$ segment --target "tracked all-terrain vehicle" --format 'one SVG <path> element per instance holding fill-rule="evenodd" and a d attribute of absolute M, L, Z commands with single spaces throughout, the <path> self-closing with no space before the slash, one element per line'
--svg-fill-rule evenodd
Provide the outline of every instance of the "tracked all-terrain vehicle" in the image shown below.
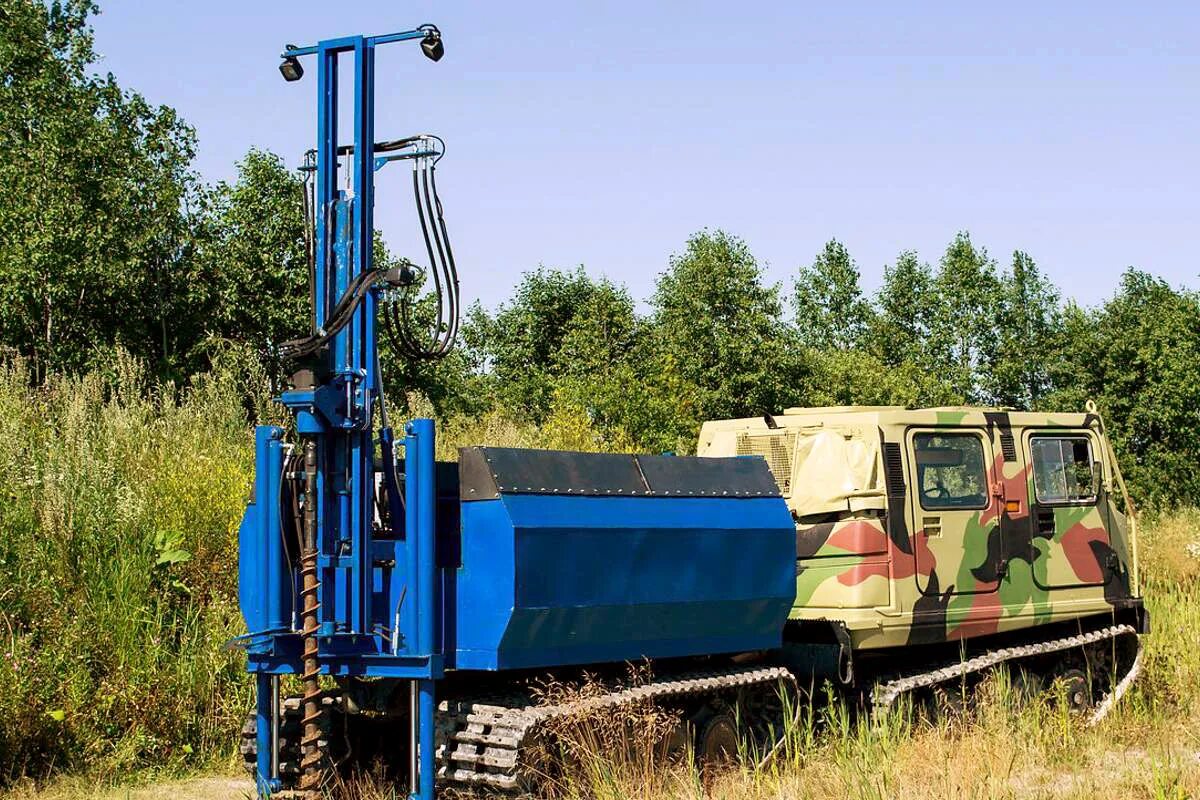
<path fill-rule="evenodd" d="M 289 83 L 303 78 L 302 58 L 316 62 L 317 146 L 304 160 L 311 323 L 307 334 L 278 347 L 295 372 L 280 399 L 291 424 L 256 428 L 255 480 L 239 533 L 239 603 L 248 631 L 238 639 L 256 681 L 256 707 L 243 732 L 242 749 L 262 799 L 291 792 L 318 798 L 338 772 L 376 763 L 421 800 L 448 786 L 534 792 L 563 765 L 547 761 L 565 722 L 655 704 L 679 722 L 664 744 L 710 762 L 725 758 L 746 741 L 768 754 L 804 687 L 823 680 L 870 695 L 880 711 L 905 694 L 968 686 L 996 664 L 1013 663 L 1037 681 L 1056 676 L 1069 682 L 1076 705 L 1103 713 L 1134 676 L 1145 618 L 1137 588 L 1136 536 L 1113 498 L 1121 479 L 1098 417 L 968 410 L 822 409 L 705 424 L 696 457 L 586 453 L 486 447 L 463 447 L 455 463 L 436 463 L 434 421 L 410 420 L 397 432 L 389 424 L 379 342 L 382 327 L 397 358 L 426 362 L 451 352 L 459 320 L 458 277 L 433 174 L 445 144 L 430 134 L 378 141 L 375 135 L 375 51 L 386 44 L 413 41 L 435 62 L 445 52 L 438 28 L 428 25 L 379 37 L 350 36 L 283 50 L 280 72 Z M 428 262 L 423 285 L 412 266 L 374 266 L 375 173 L 395 162 L 407 164 Z M 634 681 L 624 678 L 630 661 L 644 666 Z M 567 690 L 540 694 L 547 680 Z M 285 697 L 289 678 L 300 693 Z"/>
<path fill-rule="evenodd" d="M 1033 413 L 971 408 L 844 407 L 790 409 L 780 415 L 705 423 L 699 438 L 701 456 L 760 455 L 766 460 L 796 523 L 796 599 L 785 630 L 784 653 L 797 672 L 825 676 L 842 685 L 872 688 L 876 710 L 885 709 L 906 693 L 950 688 L 956 694 L 1002 662 L 1021 669 L 1027 683 L 1063 677 L 1073 704 L 1099 717 L 1116 701 L 1136 674 L 1147 618 L 1138 589 L 1137 541 L 1119 468 L 1097 413 Z"/>

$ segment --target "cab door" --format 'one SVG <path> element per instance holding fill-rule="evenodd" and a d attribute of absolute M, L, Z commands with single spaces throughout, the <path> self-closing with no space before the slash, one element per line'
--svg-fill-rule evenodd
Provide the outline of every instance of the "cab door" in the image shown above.
<path fill-rule="evenodd" d="M 1102 510 L 1107 505 L 1102 502 L 1103 487 L 1099 443 L 1092 431 L 1028 431 L 1025 443 L 1033 474 L 1029 489 L 1034 528 L 1031 539 L 1033 579 L 1041 589 L 1055 589 L 1104 585 L 1110 580 L 1117 563 L 1108 528 L 1109 520 Z"/>
<path fill-rule="evenodd" d="M 998 591 L 1004 556 L 1000 531 L 1000 492 L 992 489 L 998 486 L 991 441 L 982 429 L 912 429 L 907 434 L 909 456 L 914 484 L 911 491 L 910 518 L 914 539 L 917 584 L 922 593 L 935 596 L 988 593 Z"/>

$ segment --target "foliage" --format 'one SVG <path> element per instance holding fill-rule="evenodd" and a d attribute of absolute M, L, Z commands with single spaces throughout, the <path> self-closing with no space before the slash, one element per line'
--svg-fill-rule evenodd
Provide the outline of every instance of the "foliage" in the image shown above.
<path fill-rule="evenodd" d="M 885 266 L 882 285 L 876 297 L 877 312 L 872 319 L 870 347 L 889 366 L 913 364 L 926 368 L 930 366 L 926 344 L 929 339 L 937 304 L 933 289 L 933 274 L 929 265 L 921 262 L 914 251 L 905 251 L 899 255 L 894 265 Z"/>
<path fill-rule="evenodd" d="M 994 402 L 999 405 L 1021 408 L 1037 408 L 1052 387 L 1049 360 L 1045 357 L 1056 350 L 1061 327 L 1059 291 L 1041 273 L 1032 258 L 1024 252 L 1016 251 L 1013 255 L 1011 269 L 1002 276 L 997 305 L 996 331 L 997 335 L 996 348 L 987 370 L 986 384 Z"/>
<path fill-rule="evenodd" d="M 799 344 L 782 320 L 778 287 L 763 285 L 761 269 L 744 242 L 721 231 L 705 232 L 691 236 L 683 253 L 672 257 L 667 271 L 660 276 L 651 302 L 654 349 L 660 372 L 670 377 L 678 387 L 676 424 L 681 431 L 696 432 L 699 423 L 707 419 L 756 416 L 799 403 L 805 368 Z"/>
<path fill-rule="evenodd" d="M 467 337 L 478 344 L 481 361 L 489 374 L 491 391 L 498 405 L 540 423 L 551 413 L 555 380 L 581 368 L 575 357 L 593 357 L 599 354 L 597 348 L 617 349 L 628 346 L 633 331 L 612 327 L 622 321 L 622 307 L 631 306 L 628 294 L 605 280 L 595 281 L 581 268 L 571 271 L 540 268 L 525 274 L 509 302 L 501 304 L 493 317 L 477 306 L 472 310 Z M 592 312 L 601 313 L 603 324 L 608 326 L 599 341 L 587 344 L 587 352 L 563 352 L 564 339 Z M 577 334 L 571 348 L 578 351 L 582 344 Z"/>
<path fill-rule="evenodd" d="M 301 183 L 296 173 L 287 169 L 279 156 L 252 149 L 238 165 L 238 178 L 232 183 L 221 182 L 210 192 L 204 220 L 197 236 L 199 244 L 196 260 L 206 280 L 197 288 L 196 319 L 192 341 L 197 344 L 213 338 L 244 341 L 256 345 L 264 362 L 270 362 L 274 346 L 309 330 L 308 282 Z"/>
<path fill-rule="evenodd" d="M 1067 303 L 1029 255 L 1018 250 L 1004 270 L 964 232 L 955 236 L 934 268 L 906 250 L 886 270 L 879 292 L 867 299 L 855 261 L 843 243 L 831 239 L 787 289 L 796 317 L 784 320 L 778 286 L 767 285 L 747 243 L 717 229 L 696 233 L 668 263 L 643 315 L 626 289 L 584 271 L 538 268 L 525 275 L 510 298 L 489 311 L 477 303 L 465 317 L 460 349 L 438 362 L 403 360 L 384 343 L 380 358 L 393 411 L 408 415 L 414 392 L 441 418 L 507 419 L 580 448 L 691 451 L 700 422 L 712 418 L 754 416 L 795 405 L 984 403 L 1019 408 L 1078 409 L 1090 398 L 1100 403 L 1138 494 L 1157 503 L 1200 502 L 1200 483 L 1186 467 L 1200 457 L 1200 428 L 1196 415 L 1197 298 L 1140 272 L 1128 272 L 1113 300 L 1094 310 Z M 154 107 L 109 76 L 94 75 L 90 3 L 0 0 L 5 22 L 0 31 L 0 186 L 0 351 L 26 357 L 34 383 L 108 363 L 117 346 L 143 360 L 154 377 L 184 383 L 230 352 L 248 353 L 266 368 L 276 390 L 291 368 L 272 357 L 278 344 L 307 330 L 307 268 L 300 178 L 273 154 L 252 149 L 239 164 L 236 180 L 206 188 L 189 172 L 195 137 L 170 107 Z M 401 260 L 376 238 L 376 262 L 385 265 Z M 414 316 L 432 322 L 432 297 L 420 298 Z"/>
<path fill-rule="evenodd" d="M 987 402 L 988 398 L 979 374 L 995 359 L 997 343 L 996 321 L 998 310 L 999 282 L 995 270 L 995 264 L 984 249 L 976 247 L 966 232 L 957 235 L 942 257 L 932 283 L 934 298 L 928 342 L 928 362 L 948 383 L 954 395 L 969 403 Z"/>
<path fill-rule="evenodd" d="M 168 106 L 153 106 L 137 93 L 123 91 L 111 74 L 101 77 L 88 72 L 96 57 L 87 18 L 96 6 L 83 0 L 45 4 L 31 0 L 3 0 L 0 4 L 0 171 L 0 326 L 0 341 L 28 356 L 36 377 L 43 378 L 55 369 L 82 369 L 95 354 L 117 342 L 169 369 L 187 346 L 175 324 L 190 306 L 194 284 L 181 263 L 186 260 L 195 215 L 195 182 L 189 170 L 195 147 L 195 135 Z"/>
<path fill-rule="evenodd" d="M 954 399 L 943 382 L 933 378 L 913 362 L 904 362 L 896 366 L 888 366 L 872 353 L 861 350 L 843 351 L 818 351 L 812 355 L 810 365 L 812 372 L 809 378 L 810 389 L 806 396 L 806 403 L 811 406 L 878 405 L 893 405 L 912 407 L 952 403 Z"/>
<path fill-rule="evenodd" d="M 1124 470 L 1140 496 L 1160 506 L 1182 501 L 1195 503 L 1200 496 L 1200 476 L 1194 467 L 1200 454 L 1200 294 L 1176 290 L 1150 274 L 1131 269 L 1124 274 L 1119 291 L 1108 303 L 1091 313 L 1069 309 L 1063 336 L 1060 370 L 1073 381 L 1063 384 L 1047 404 L 1078 406 L 1086 397 L 1095 399 L 1106 420 Z"/>
<path fill-rule="evenodd" d="M 0 780 L 80 767 L 106 777 L 134 767 L 180 768 L 223 751 L 249 699 L 248 684 L 224 642 L 242 629 L 236 606 L 234 540 L 253 461 L 249 418 L 268 420 L 281 413 L 268 399 L 287 366 L 273 361 L 276 344 L 307 330 L 307 264 L 299 178 L 274 154 L 251 149 L 232 182 L 204 187 L 191 171 L 196 136 L 177 114 L 95 73 L 90 1 L 0 0 L 0 422 L 0 749 Z M 440 418 L 439 456 L 450 459 L 460 443 L 609 451 L 690 451 L 703 420 L 777 412 L 792 405 L 991 403 L 1019 408 L 1076 410 L 1095 399 L 1138 499 L 1155 508 L 1200 502 L 1200 296 L 1131 268 L 1110 300 L 1090 310 L 1066 300 L 1027 254 L 1017 250 L 1005 271 L 964 232 L 954 238 L 934 268 L 906 250 L 885 270 L 882 288 L 868 299 L 848 248 L 832 239 L 787 289 L 796 317 L 784 319 L 779 286 L 767 285 L 747 242 L 718 230 L 695 233 L 666 265 L 644 315 L 626 289 L 583 270 L 535 269 L 493 313 L 476 304 L 466 317 L 461 348 L 444 361 L 413 363 L 383 349 L 384 373 L 395 412 Z M 1195 514 L 1164 518 L 1148 532 L 1146 565 L 1157 620 L 1147 679 L 1115 725 L 1144 726 L 1149 718 L 1194 723 L 1198 663 L 1186 645 L 1198 622 Z M 806 772 L 809 749 L 793 749 L 794 773 L 839 793 L 887 795 L 872 782 L 911 779 L 893 741 L 843 726 L 840 736 L 812 742 L 843 782 Z M 1021 718 L 967 740 L 987 749 L 1028 738 L 1059 760 L 1075 753 L 1051 742 L 1054 720 Z M 945 762 L 955 759 L 955 739 L 921 734 Z M 752 787 L 766 796 L 791 795 L 798 784 L 785 779 Z M 381 239 L 375 242 L 378 264 L 397 262 Z M 414 313 L 423 320 L 431 305 L 426 295 Z"/>
<path fill-rule="evenodd" d="M 843 244 L 834 239 L 829 241 L 810 267 L 800 269 L 796 277 L 793 294 L 797 333 L 800 343 L 811 348 L 822 349 L 849 350 L 861 347 L 873 316 L 871 306 L 864 298 L 860 285 L 860 272 Z"/>

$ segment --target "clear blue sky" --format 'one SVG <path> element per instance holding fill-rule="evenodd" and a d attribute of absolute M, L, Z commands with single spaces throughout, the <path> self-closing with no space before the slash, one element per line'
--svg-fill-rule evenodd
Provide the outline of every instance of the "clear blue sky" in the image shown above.
<path fill-rule="evenodd" d="M 832 236 L 847 244 L 871 289 L 900 250 L 912 248 L 932 262 L 962 228 L 1004 264 L 1016 248 L 1027 250 L 1068 295 L 1090 304 L 1110 296 L 1124 267 L 1135 264 L 1180 285 L 1200 286 L 1194 241 L 1200 228 L 1200 5 L 1111 3 L 549 2 L 143 2 L 104 0 L 95 25 L 102 62 L 124 85 L 177 108 L 199 133 L 199 173 L 211 180 L 231 178 L 237 161 L 252 145 L 278 152 L 292 165 L 313 140 L 315 78 L 287 85 L 276 72 L 280 46 L 353 33 L 377 34 L 436 22 L 446 35 L 446 58 L 437 65 L 423 59 L 414 45 L 393 45 L 379 54 L 378 137 L 426 131 L 442 134 L 449 146 L 438 176 L 466 296 L 492 304 L 507 297 L 524 269 L 583 265 L 626 285 L 641 299 L 692 231 L 720 227 L 744 238 L 773 279 L 784 282 Z M 396 250 L 416 254 L 404 169 L 382 172 L 377 220 Z"/>

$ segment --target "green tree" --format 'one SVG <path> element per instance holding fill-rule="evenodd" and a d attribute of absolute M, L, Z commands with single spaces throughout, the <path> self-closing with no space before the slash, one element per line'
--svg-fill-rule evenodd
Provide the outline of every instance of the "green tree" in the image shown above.
<path fill-rule="evenodd" d="M 669 269 L 660 275 L 652 301 L 657 371 L 676 388 L 676 430 L 681 438 L 693 439 L 703 420 L 758 415 L 796 404 L 802 394 L 804 370 L 801 349 L 782 322 L 777 286 L 763 286 L 761 270 L 744 242 L 720 231 L 692 235 L 683 253 L 671 258 Z"/>
<path fill-rule="evenodd" d="M 955 396 L 970 404 L 991 401 L 983 372 L 994 362 L 998 339 L 995 328 L 998 311 L 999 282 L 994 262 L 983 248 L 977 248 L 966 232 L 958 234 L 943 255 L 933 279 L 933 288 L 936 301 L 930 316 L 929 365 L 940 378 L 944 378 Z"/>
<path fill-rule="evenodd" d="M 1061 324 L 1060 297 L 1057 288 L 1042 275 L 1033 259 L 1025 252 L 1015 251 L 1011 268 L 1000 277 L 1000 291 L 997 302 L 996 346 L 987 376 L 992 398 L 999 405 L 1024 409 L 1037 408 L 1050 389 L 1051 355 L 1055 350 Z"/>
<path fill-rule="evenodd" d="M 906 364 L 927 365 L 930 360 L 927 352 L 933 314 L 936 304 L 932 271 L 928 264 L 921 262 L 913 250 L 900 253 L 894 265 L 885 266 L 882 285 L 876 296 L 877 313 L 872 319 L 870 340 L 872 350 L 877 353 L 884 363 L 895 366 Z"/>
<path fill-rule="evenodd" d="M 623 291 L 605 280 L 593 280 L 581 267 L 573 271 L 540 268 L 524 275 L 511 300 L 500 306 L 493 316 L 476 307 L 469 316 L 466 340 L 475 345 L 477 361 L 486 372 L 495 401 L 507 410 L 535 422 L 542 422 L 550 412 L 556 380 L 568 366 L 559 353 L 565 336 L 582 309 L 600 304 L 621 304 Z"/>
<path fill-rule="evenodd" d="M 1095 400 L 1104 416 L 1122 466 L 1138 498 L 1157 506 L 1200 503 L 1200 475 L 1195 468 L 1200 455 L 1200 294 L 1172 289 L 1165 281 L 1131 268 L 1124 274 L 1117 294 L 1099 309 L 1086 316 L 1071 308 L 1067 308 L 1062 362 L 1056 377 L 1065 380 L 1045 405 L 1078 409 L 1089 399 Z"/>
<path fill-rule="evenodd" d="M 805 395 L 806 403 L 813 406 L 888 405 L 913 407 L 948 403 L 945 384 L 932 379 L 928 373 L 913 362 L 891 365 L 884 363 L 874 354 L 865 350 L 857 349 L 844 351 L 815 351 L 812 356 Z"/>
<path fill-rule="evenodd" d="M 221 182 L 210 192 L 199 256 L 205 278 L 203 309 L 204 335 L 252 344 L 264 359 L 271 360 L 274 348 L 283 341 L 308 334 L 310 326 L 309 288 L 301 182 L 296 173 L 287 169 L 281 157 L 253 148 L 238 164 L 238 176 L 233 183 Z"/>
<path fill-rule="evenodd" d="M 1096 327 L 1098 313 L 1069 300 L 1062 307 L 1059 314 L 1058 328 L 1052 349 L 1044 355 L 1050 390 L 1039 404 L 1039 408 L 1050 411 L 1059 410 L 1079 410 L 1088 399 L 1093 399 L 1093 363 L 1089 353 L 1094 354 L 1099 346 Z"/>
<path fill-rule="evenodd" d="M 587 420 L 591 429 L 600 433 L 609 449 L 635 449 L 639 440 L 656 426 L 645 421 L 652 416 L 656 398 L 647 389 L 640 356 L 645 340 L 645 323 L 636 315 L 632 299 L 624 288 L 610 292 L 596 292 L 583 303 L 566 327 L 553 363 L 554 383 L 552 406 L 558 414 L 570 411 Z"/>
<path fill-rule="evenodd" d="M 153 362 L 170 366 L 177 356 L 178 316 L 190 299 L 186 261 L 190 247 L 195 181 L 189 170 L 195 136 L 170 107 L 150 105 L 137 93 L 123 91 L 111 74 L 101 77 L 90 72 L 96 60 L 88 18 L 97 6 L 80 0 L 47 4 L 30 0 L 3 0 L 0 33 L 0 186 L 0 343 L 30 358 L 39 381 L 53 370 L 84 368 L 95 349 L 121 345 Z"/>
<path fill-rule="evenodd" d="M 844 245 L 832 238 L 809 267 L 800 267 L 794 284 L 793 299 L 797 335 L 801 344 L 814 349 L 851 350 L 862 345 L 873 315 L 871 305 L 864 299 L 860 284 L 861 277 L 857 267 Z"/>

